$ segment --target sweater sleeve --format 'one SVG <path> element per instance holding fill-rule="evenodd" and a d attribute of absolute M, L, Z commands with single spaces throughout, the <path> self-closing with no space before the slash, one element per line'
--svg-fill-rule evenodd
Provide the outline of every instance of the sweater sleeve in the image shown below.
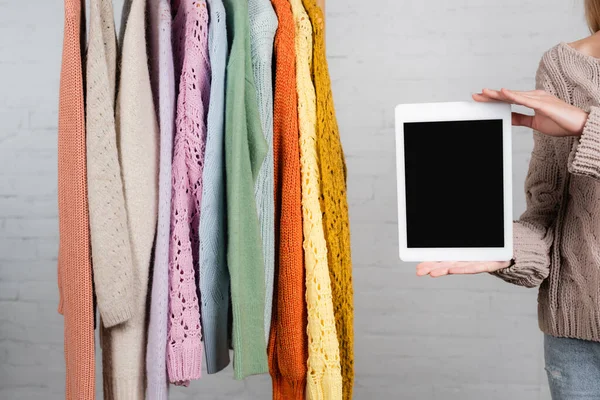
<path fill-rule="evenodd" d="M 187 385 L 189 380 L 199 379 L 201 375 L 202 351 L 200 320 L 200 307 L 198 291 L 199 212 L 201 204 L 202 180 L 206 130 L 203 98 L 210 89 L 208 83 L 210 71 L 206 63 L 208 14 L 205 0 L 192 3 L 181 3 L 173 21 L 174 42 L 177 70 L 180 75 L 175 125 L 176 129 L 173 148 L 172 174 L 171 233 L 170 258 L 170 318 L 168 338 L 169 343 L 167 355 L 169 379 L 173 383 Z"/>
<path fill-rule="evenodd" d="M 114 113 L 116 62 L 117 46 L 113 18 L 112 3 L 93 0 L 90 9 L 90 31 L 87 60 L 86 128 L 88 197 L 90 233 L 95 291 L 99 309 L 104 326 L 108 328 L 131 319 L 134 293 L 132 289 L 133 281 L 133 264 L 126 209 L 116 136 Z"/>
<path fill-rule="evenodd" d="M 569 158 L 568 169 L 571 174 L 587 176 L 600 181 L 600 107 L 591 107 L 589 115 L 581 136 L 575 140 Z"/>
<path fill-rule="evenodd" d="M 207 116 L 207 133 L 203 175 L 203 189 L 200 217 L 200 256 L 199 281 L 201 296 L 201 305 L 202 330 L 207 370 L 209 374 L 218 373 L 230 363 L 229 347 L 227 342 L 229 305 L 230 300 L 229 289 L 229 276 L 226 260 L 226 217 L 224 161 L 224 134 L 225 70 L 228 51 L 226 17 L 222 0 L 208 0 L 208 7 L 210 14 L 210 21 L 208 30 L 209 52 L 212 73 L 210 98 Z"/>
<path fill-rule="evenodd" d="M 265 265 L 265 335 L 268 342 L 271 322 L 274 281 L 274 220 L 273 155 L 273 102 L 272 65 L 274 37 L 278 24 L 277 18 L 269 0 L 249 0 L 249 11 L 251 46 L 251 55 L 262 131 L 268 146 L 267 153 L 259 172 L 258 178 L 255 185 L 255 195 L 262 239 L 263 257 Z"/>
<path fill-rule="evenodd" d="M 514 246 L 513 253 L 513 264 L 509 267 L 492 273 L 510 283 L 528 287 L 538 286 L 549 274 L 550 264 L 550 250 L 553 243 L 553 228 L 557 215 L 561 198 L 560 181 L 560 168 L 555 153 L 553 138 L 534 131 L 534 146 L 525 185 L 527 209 L 518 220 L 514 222 L 513 229 Z M 536 87 L 554 93 L 554 89 L 544 68 L 541 65 L 536 76 Z"/>
<path fill-rule="evenodd" d="M 560 200 L 559 179 L 559 171 L 551 139 L 535 131 L 534 136 L 534 147 L 525 184 L 527 208 L 519 220 L 514 222 L 513 227 L 514 249 L 512 266 L 494 273 L 497 276 L 508 282 L 522 286 L 531 287 L 539 285 L 549 274 L 550 260 L 550 248 L 553 242 L 553 231 L 552 226 L 556 217 Z"/>

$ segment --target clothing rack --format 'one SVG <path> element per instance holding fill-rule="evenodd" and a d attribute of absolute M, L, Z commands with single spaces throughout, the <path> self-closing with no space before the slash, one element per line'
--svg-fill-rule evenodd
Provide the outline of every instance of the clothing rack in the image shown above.
<path fill-rule="evenodd" d="M 116 400 L 167 399 L 169 385 L 186 385 L 200 378 L 204 361 L 208 375 L 218 373 L 233 362 L 233 379 L 270 373 L 274 399 L 350 400 L 354 382 L 352 269 L 345 160 L 338 129 L 325 50 L 325 0 L 126 0 L 119 41 L 116 34 L 112 0 L 65 0 L 65 24 L 59 100 L 58 158 L 60 241 L 58 263 L 59 311 L 65 319 L 66 400 L 94 400 L 96 389 L 96 361 L 102 356 L 102 384 L 105 395 Z M 102 353 L 95 354 L 95 329 L 100 333 Z M 85 19 L 85 1 L 90 1 L 88 34 Z"/>

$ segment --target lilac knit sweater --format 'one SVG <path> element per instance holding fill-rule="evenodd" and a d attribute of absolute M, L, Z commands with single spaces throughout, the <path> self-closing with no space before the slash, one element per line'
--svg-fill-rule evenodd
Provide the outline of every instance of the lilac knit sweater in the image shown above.
<path fill-rule="evenodd" d="M 169 0 L 148 0 L 150 63 L 152 75 L 151 80 L 154 97 L 154 102 L 157 106 L 160 126 L 159 196 L 159 206 L 152 286 L 146 360 L 147 382 L 146 400 L 168 400 L 167 366 L 166 362 L 167 348 L 167 336 L 169 297 L 169 255 L 171 188 L 171 172 L 175 103 L 175 83 L 171 37 L 171 13 Z"/>
<path fill-rule="evenodd" d="M 201 372 L 202 351 L 198 281 L 199 251 L 199 225 L 202 189 L 202 178 L 206 133 L 206 117 L 210 91 L 210 66 L 208 52 L 208 12 L 205 0 L 174 0 L 172 4 L 176 13 L 173 23 L 173 49 L 176 75 L 179 87 L 177 104 L 172 173 L 171 237 L 169 268 L 170 294 L 167 363 L 170 382 L 186 385 L 190 379 L 199 379 Z"/>

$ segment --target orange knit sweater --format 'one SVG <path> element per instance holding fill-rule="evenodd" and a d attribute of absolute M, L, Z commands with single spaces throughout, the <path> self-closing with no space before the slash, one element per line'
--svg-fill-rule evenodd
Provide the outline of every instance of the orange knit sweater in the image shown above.
<path fill-rule="evenodd" d="M 82 55 L 82 44 L 84 20 L 84 11 L 80 0 L 65 0 L 65 22 L 62 64 L 60 82 L 58 134 L 58 186 L 59 230 L 60 236 L 58 262 L 59 311 L 64 317 L 64 350 L 66 365 L 66 400 L 89 400 L 95 398 L 94 321 L 92 275 L 90 256 L 89 231 L 86 174 L 86 155 Z"/>
<path fill-rule="evenodd" d="M 323 12 L 314 0 L 302 0 L 313 26 L 313 55 L 312 72 L 317 102 L 317 124 L 316 128 L 321 182 L 321 209 L 323 213 L 323 222 L 327 244 L 329 273 L 330 273 L 337 337 L 339 344 L 343 383 L 343 400 L 352 400 L 354 378 L 353 331 L 353 294 L 349 220 L 346 187 L 346 166 L 337 123 L 325 50 L 324 19 Z"/>
<path fill-rule="evenodd" d="M 301 200 L 301 184 L 298 115 L 297 106 L 295 61 L 295 27 L 289 0 L 272 0 L 279 24 L 274 43 L 275 65 L 274 108 L 274 161 L 276 264 L 275 286 L 271 330 L 268 350 L 270 371 L 273 381 L 273 400 L 304 400 L 305 396 L 308 351 L 307 346 L 307 313 L 305 299 L 305 274 L 303 260 L 303 230 Z"/>

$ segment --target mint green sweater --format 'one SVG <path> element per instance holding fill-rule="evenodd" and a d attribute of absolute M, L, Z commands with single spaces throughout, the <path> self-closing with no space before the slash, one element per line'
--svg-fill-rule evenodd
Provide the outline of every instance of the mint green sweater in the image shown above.
<path fill-rule="evenodd" d="M 243 379 L 250 375 L 268 373 L 264 318 L 265 306 L 265 276 L 260 227 L 254 195 L 254 189 L 260 169 L 268 149 L 262 130 L 252 66 L 249 26 L 248 1 L 225 0 L 230 55 L 227 67 L 225 119 L 225 152 L 228 241 L 227 258 L 230 275 L 233 324 L 234 373 L 236 379 Z"/>
<path fill-rule="evenodd" d="M 262 130 L 268 146 L 267 154 L 259 172 L 255 188 L 255 195 L 261 231 L 265 269 L 265 334 L 268 343 L 270 333 L 274 282 L 274 170 L 273 147 L 273 88 L 272 79 L 273 73 L 272 66 L 274 38 L 278 25 L 278 20 L 270 0 L 248 0 L 250 28 L 251 46 L 251 57 L 257 93 L 257 98 L 262 126 Z"/>

